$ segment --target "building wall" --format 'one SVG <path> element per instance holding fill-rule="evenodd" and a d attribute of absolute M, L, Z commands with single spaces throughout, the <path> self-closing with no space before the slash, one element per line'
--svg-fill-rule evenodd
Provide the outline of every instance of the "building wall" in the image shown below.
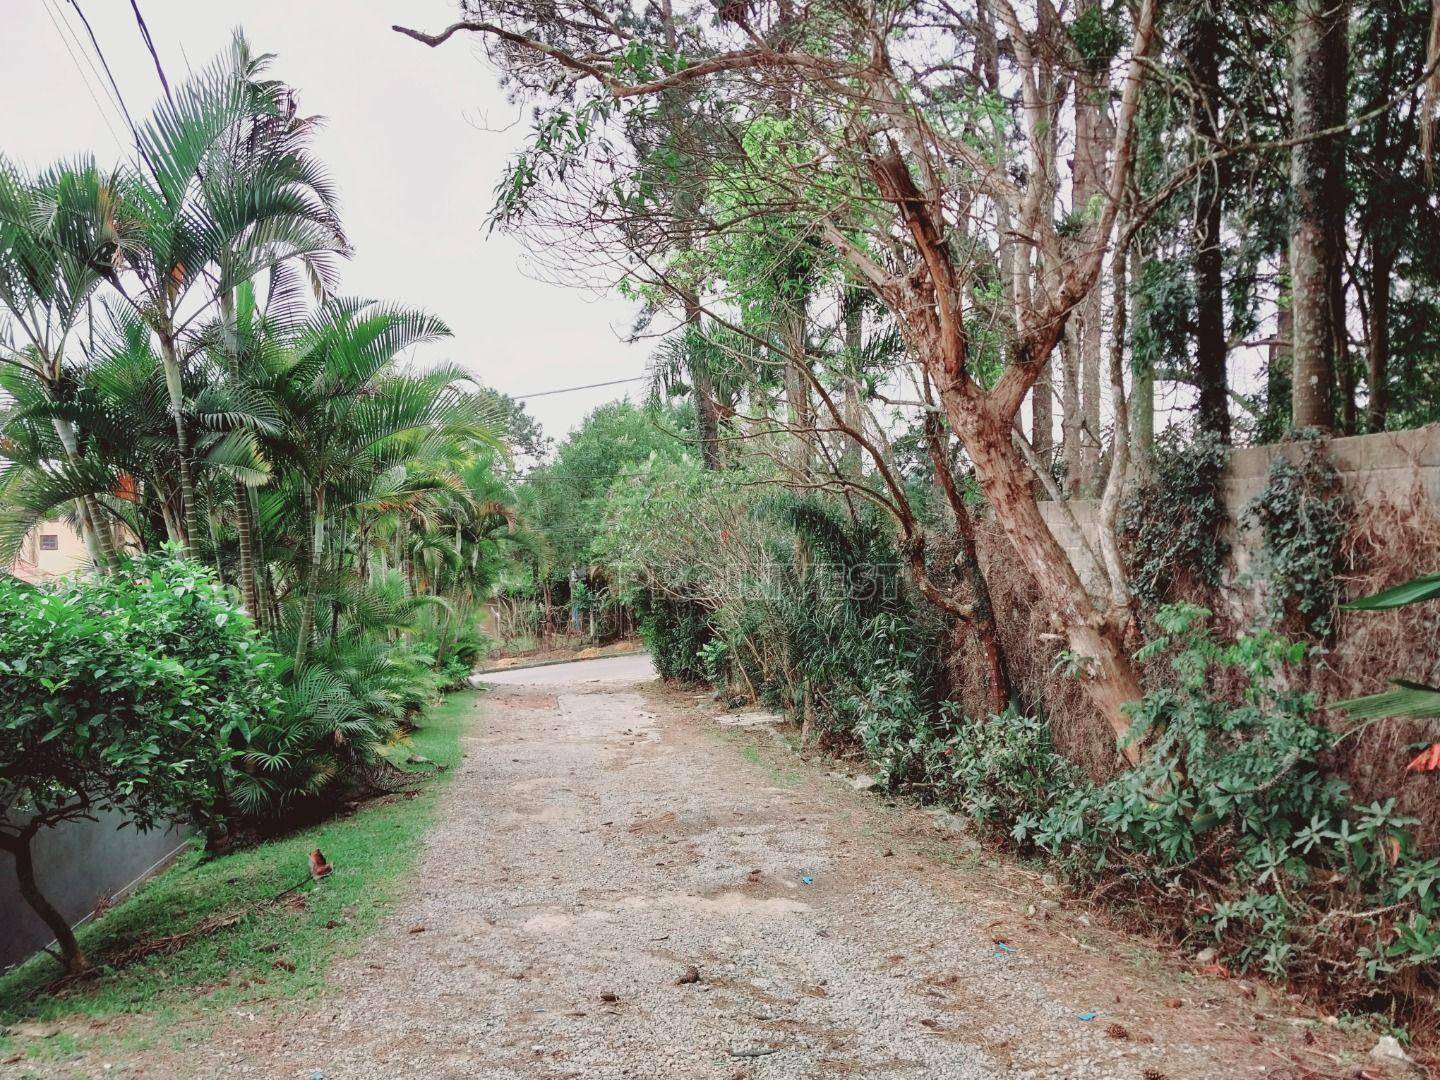
<path fill-rule="evenodd" d="M 1351 498 L 1357 502 L 1383 497 L 1405 502 L 1417 490 L 1440 506 L 1440 423 L 1421 428 L 1334 439 L 1331 443 L 1331 455 Z M 1069 505 L 1081 532 L 1077 532 L 1060 505 L 1047 501 L 1040 504 L 1044 518 L 1088 588 L 1098 592 L 1098 572 L 1090 553 L 1098 554 L 1098 503 L 1094 500 L 1070 500 Z M 1239 448 L 1233 452 L 1223 483 L 1224 497 L 1232 522 L 1238 519 L 1246 504 L 1264 489 L 1272 460 L 1281 453 L 1296 458 L 1297 446 L 1285 444 Z M 1253 531 L 1242 533 L 1232 527 L 1230 537 L 1236 572 L 1243 572 L 1250 564 L 1256 537 Z M 1079 537 L 1082 533 L 1091 546 L 1088 551 Z"/>
<path fill-rule="evenodd" d="M 35 582 L 87 569 L 92 563 L 81 535 L 64 519 L 54 519 L 37 524 L 25 537 L 12 573 L 24 580 Z"/>

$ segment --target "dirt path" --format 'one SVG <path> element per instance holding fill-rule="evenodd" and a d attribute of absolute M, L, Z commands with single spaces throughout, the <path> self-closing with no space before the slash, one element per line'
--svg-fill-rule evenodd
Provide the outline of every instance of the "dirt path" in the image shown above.
<path fill-rule="evenodd" d="M 512 684 L 492 691 L 406 901 L 370 943 L 331 974 L 338 992 L 295 1012 L 243 1017 L 186 1061 L 201 1076 L 364 1078 L 535 1077 L 1171 1077 L 1347 1075 L 1328 1029 L 1310 1046 L 1312 1027 L 1265 990 L 1184 976 L 1159 954 L 1101 929 L 1048 894 L 1038 873 L 993 862 L 937 827 L 935 818 L 856 791 L 788 754 L 768 728 L 720 727 L 698 696 L 626 681 L 643 674 L 643 662 L 627 659 L 506 674 Z"/>

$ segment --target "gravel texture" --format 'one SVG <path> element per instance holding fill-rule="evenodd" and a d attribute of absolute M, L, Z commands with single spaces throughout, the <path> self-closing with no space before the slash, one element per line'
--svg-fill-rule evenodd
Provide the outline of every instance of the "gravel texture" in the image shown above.
<path fill-rule="evenodd" d="M 331 972 L 336 992 L 302 1007 L 240 1018 L 180 1061 L 154 1062 L 140 1074 L 368 1080 L 372 1078 L 931 1077 L 1197 1077 L 1262 1075 L 1282 1061 L 1237 1011 L 1228 986 L 1207 998 L 1192 986 L 1183 1009 L 1161 1007 L 1175 981 L 1139 960 L 1114 961 L 1064 928 L 1038 873 L 995 880 L 992 863 L 915 810 L 897 810 L 783 751 L 764 725 L 721 728 L 697 697 L 625 681 L 645 672 L 628 657 L 602 681 L 590 681 L 593 667 L 509 673 L 487 702 L 407 896 L 370 943 Z M 1273 1040 L 1297 1039 L 1299 1027 L 1280 1019 Z"/>

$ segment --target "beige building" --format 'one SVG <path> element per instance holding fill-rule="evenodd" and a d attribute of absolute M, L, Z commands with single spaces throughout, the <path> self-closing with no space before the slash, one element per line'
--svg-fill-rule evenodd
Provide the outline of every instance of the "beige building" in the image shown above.
<path fill-rule="evenodd" d="M 71 525 L 62 518 L 39 523 L 26 536 L 11 571 L 18 578 L 32 582 L 38 582 L 89 568 L 92 564 L 83 539 Z"/>

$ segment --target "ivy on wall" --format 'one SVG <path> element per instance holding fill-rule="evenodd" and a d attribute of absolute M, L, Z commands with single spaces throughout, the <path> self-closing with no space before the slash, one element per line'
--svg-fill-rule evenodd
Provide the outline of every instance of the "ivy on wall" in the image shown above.
<path fill-rule="evenodd" d="M 1220 588 L 1230 549 L 1225 533 L 1229 520 L 1221 487 L 1229 449 L 1207 435 L 1188 443 L 1169 430 L 1156 441 L 1152 471 L 1143 478 L 1122 509 L 1121 528 L 1127 569 L 1134 594 L 1151 608 Z"/>
<path fill-rule="evenodd" d="M 1329 440 L 1317 432 L 1296 432 L 1289 441 L 1298 451 L 1293 454 L 1277 454 L 1271 464 L 1265 488 L 1245 506 L 1240 520 L 1260 532 L 1261 543 L 1256 560 L 1256 572 L 1265 585 L 1266 606 L 1273 625 L 1284 630 L 1324 638 L 1332 632 L 1340 596 L 1338 572 L 1343 537 L 1352 508 L 1330 454 Z"/>

